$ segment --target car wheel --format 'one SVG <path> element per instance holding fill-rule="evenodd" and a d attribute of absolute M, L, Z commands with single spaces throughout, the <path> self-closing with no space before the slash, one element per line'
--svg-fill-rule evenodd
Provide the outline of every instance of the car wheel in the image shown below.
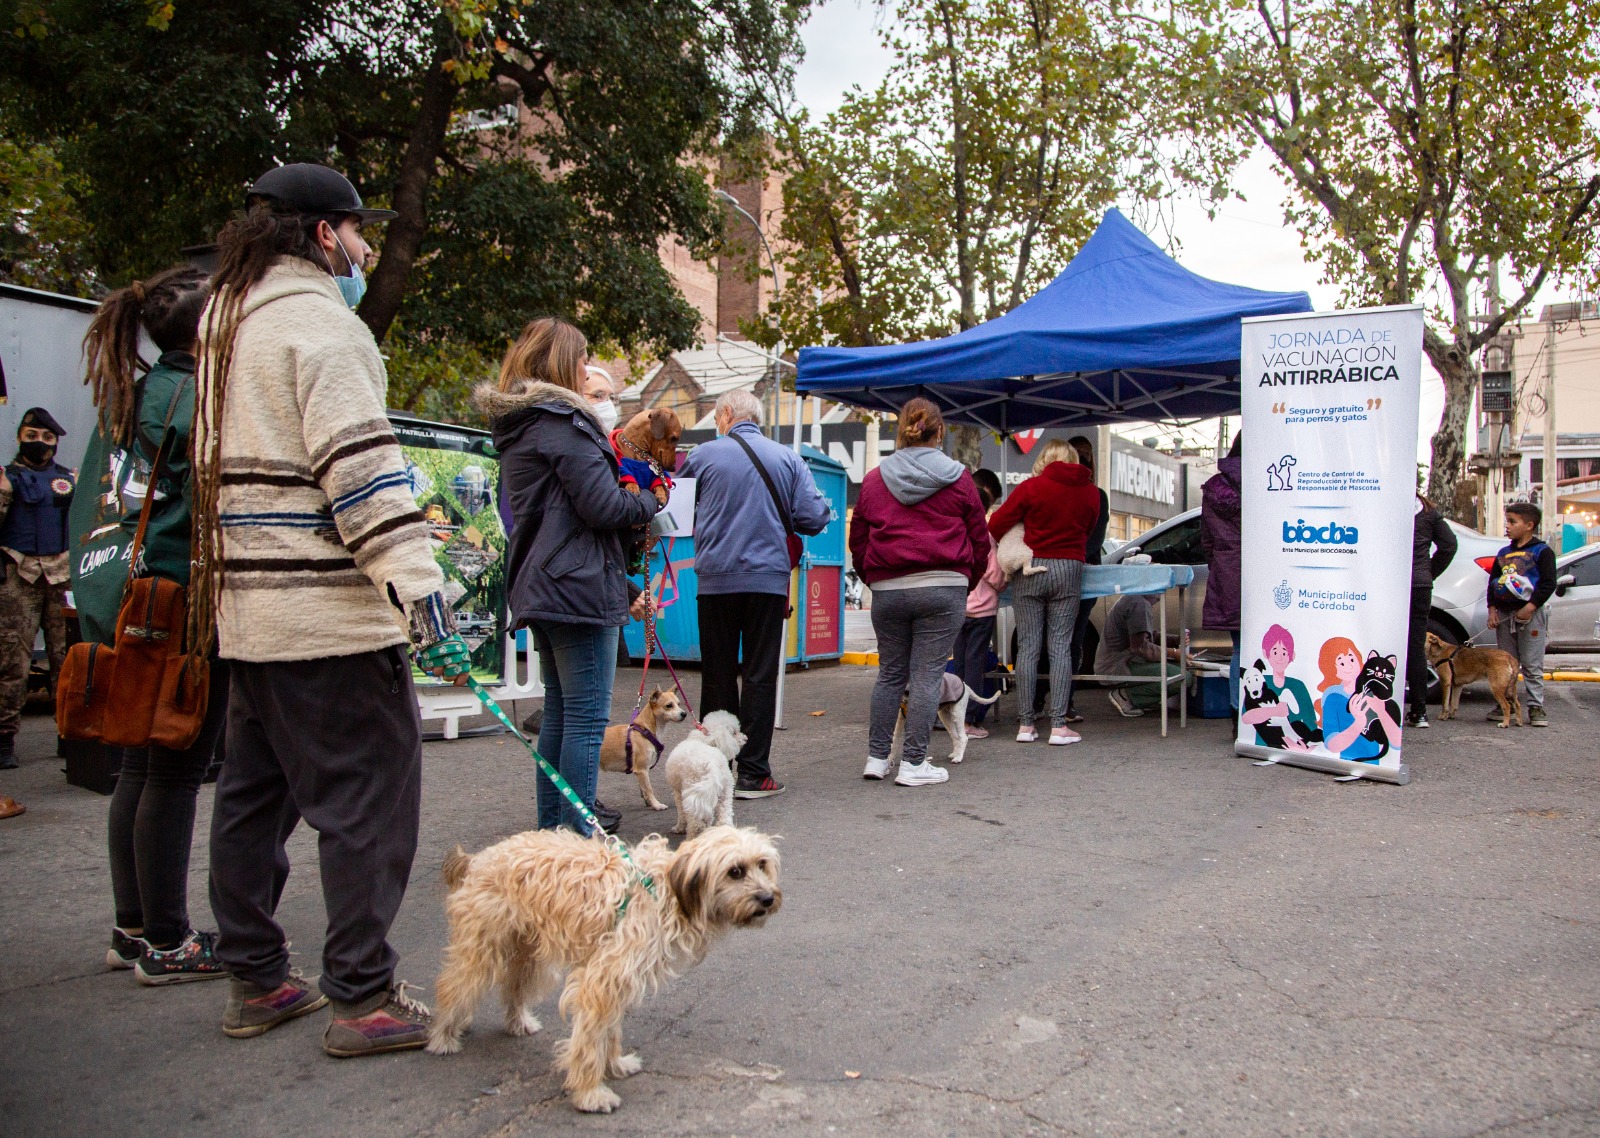
<path fill-rule="evenodd" d="M 1428 632 L 1453 645 L 1462 644 L 1462 638 L 1449 626 L 1435 618 L 1430 617 L 1427 627 Z M 1443 694 L 1438 676 L 1431 663 L 1428 666 L 1428 683 L 1427 702 L 1442 704 Z"/>

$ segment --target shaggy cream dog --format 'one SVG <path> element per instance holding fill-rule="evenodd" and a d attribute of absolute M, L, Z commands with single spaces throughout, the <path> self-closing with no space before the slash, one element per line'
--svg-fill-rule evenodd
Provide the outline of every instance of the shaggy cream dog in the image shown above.
<path fill-rule="evenodd" d="M 779 856 L 771 838 L 750 828 L 714 827 L 672 852 L 663 836 L 651 835 L 632 848 L 633 861 L 654 880 L 655 898 L 636 880 L 615 846 L 563 830 L 522 833 L 470 856 L 458 846 L 444 863 L 450 936 L 436 990 L 437 1002 L 427 1050 L 435 1054 L 455 1053 L 482 997 L 490 986 L 500 985 L 508 1035 L 527 1035 L 541 1029 L 533 1010 L 567 975 L 558 1009 L 572 1024 L 571 1037 L 556 1049 L 570 1102 L 581 1112 L 610 1112 L 622 1101 L 604 1082 L 639 1072 L 641 1060 L 622 1051 L 621 1022 L 626 1010 L 661 983 L 700 962 L 717 939 L 732 927 L 759 927 L 780 908 Z M 625 895 L 627 911 L 617 912 Z"/>
<path fill-rule="evenodd" d="M 1046 572 L 1045 567 L 1032 565 L 1033 555 L 1031 548 L 1025 542 L 1023 525 L 1018 523 L 1002 537 L 996 546 L 996 562 L 1009 580 L 1020 572 L 1024 577 Z"/>
<path fill-rule="evenodd" d="M 665 777 L 673 793 L 678 812 L 673 833 L 686 833 L 691 839 L 712 825 L 732 825 L 732 797 L 734 785 L 730 764 L 746 741 L 746 735 L 740 731 L 737 718 L 731 712 L 718 711 L 707 714 L 703 724 L 673 748 L 667 759 Z"/>

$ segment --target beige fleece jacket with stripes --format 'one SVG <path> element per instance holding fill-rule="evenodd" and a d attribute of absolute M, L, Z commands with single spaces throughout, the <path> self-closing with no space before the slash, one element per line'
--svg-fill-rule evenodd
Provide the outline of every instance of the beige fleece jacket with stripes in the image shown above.
<path fill-rule="evenodd" d="M 406 616 L 389 598 L 408 604 L 440 591 L 444 583 L 407 476 L 406 463 L 386 416 L 386 374 L 371 332 L 347 306 L 331 276 L 302 259 L 284 257 L 246 297 L 223 411 L 220 500 L 224 573 L 219 622 L 220 654 L 227 659 L 261 662 L 304 660 L 358 654 L 407 642 Z M 208 454 L 208 441 L 200 437 L 197 453 Z"/>

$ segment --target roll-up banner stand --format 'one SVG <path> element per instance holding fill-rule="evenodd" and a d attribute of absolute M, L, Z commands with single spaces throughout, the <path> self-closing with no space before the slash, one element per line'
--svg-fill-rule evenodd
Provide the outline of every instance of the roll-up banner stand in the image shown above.
<path fill-rule="evenodd" d="M 1243 320 L 1242 340 L 1242 555 L 1240 724 L 1235 750 L 1264 764 L 1284 763 L 1336 774 L 1405 784 L 1410 774 L 1403 760 L 1402 726 L 1417 476 L 1417 435 L 1423 324 L 1420 305 Z"/>

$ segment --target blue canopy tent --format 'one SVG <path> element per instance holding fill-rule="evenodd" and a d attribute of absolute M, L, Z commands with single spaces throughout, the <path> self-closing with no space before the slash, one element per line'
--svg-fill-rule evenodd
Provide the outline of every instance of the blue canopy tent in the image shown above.
<path fill-rule="evenodd" d="M 864 408 L 893 411 L 918 394 L 937 402 L 947 420 L 1008 434 L 1019 430 L 1116 422 L 1197 419 L 1239 411 L 1240 318 L 1311 311 L 1308 294 L 1268 292 L 1212 281 L 1184 269 L 1117 210 L 1108 211 L 1091 239 L 1053 282 L 1008 314 L 942 339 L 886 347 L 801 349 L 796 390 Z"/>

